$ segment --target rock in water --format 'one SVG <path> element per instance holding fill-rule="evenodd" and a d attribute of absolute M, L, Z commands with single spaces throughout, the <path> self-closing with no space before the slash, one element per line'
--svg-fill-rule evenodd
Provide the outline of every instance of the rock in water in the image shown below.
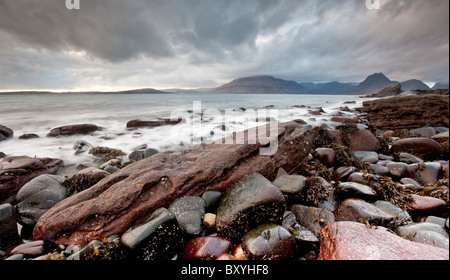
<path fill-rule="evenodd" d="M 33 158 L 21 156 L 19 157 L 10 157 L 3 159 L 0 163 L 0 204 L 14 202 L 17 192 L 28 182 L 34 178 L 44 174 L 55 174 L 63 163 L 63 161 L 59 159 L 43 158 Z"/>
<path fill-rule="evenodd" d="M 14 133 L 13 130 L 5 126 L 1 125 L 0 126 L 0 141 L 5 140 L 9 138 L 13 137 Z"/>
<path fill-rule="evenodd" d="M 309 129 L 294 122 L 279 124 L 277 135 L 271 135 L 272 139 L 278 139 L 278 150 L 273 156 L 264 156 L 259 154 L 259 149 L 270 143 L 260 141 L 256 144 L 214 144 L 200 146 L 180 152 L 166 152 L 158 154 L 130 165 L 112 174 L 87 190 L 64 200 L 45 213 L 38 221 L 34 229 L 33 236 L 36 239 L 48 238 L 60 244 L 85 244 L 92 240 L 106 237 L 113 234 L 124 232 L 139 219 L 151 213 L 161 207 L 166 207 L 176 199 L 183 196 L 199 196 L 206 191 L 223 191 L 246 175 L 254 172 L 258 172 L 270 180 L 275 179 L 276 172 L 280 166 L 288 172 L 294 170 L 298 163 L 304 161 L 312 147 L 313 133 Z"/>
<path fill-rule="evenodd" d="M 53 129 L 49 132 L 48 136 L 52 137 L 63 136 L 79 134 L 86 134 L 97 131 L 98 127 L 96 125 L 92 124 L 78 124 L 74 125 L 70 125 L 58 127 Z"/>
<path fill-rule="evenodd" d="M 386 228 L 380 227 L 370 227 L 361 223 L 353 222 L 336 222 L 325 227 L 322 232 L 319 260 L 448 260 L 449 258 L 449 251 L 444 249 L 415 242 L 409 241 L 390 232 Z"/>

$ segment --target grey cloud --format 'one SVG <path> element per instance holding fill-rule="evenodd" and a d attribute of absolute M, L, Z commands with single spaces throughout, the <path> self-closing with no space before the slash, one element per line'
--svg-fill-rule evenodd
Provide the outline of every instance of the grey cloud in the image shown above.
<path fill-rule="evenodd" d="M 358 81 L 370 74 L 381 71 L 393 79 L 419 78 L 430 81 L 434 79 L 448 80 L 449 54 L 448 0 L 382 0 L 382 8 L 377 11 L 370 11 L 366 9 L 364 0 L 279 0 L 188 0 L 81 0 L 81 9 L 68 11 L 63 0 L 0 0 L 0 34 L 4 34 L 8 41 L 0 42 L 0 61 L 10 61 L 0 65 L 0 72 L 7 73 L 11 70 L 10 79 L 0 78 L 0 82 L 12 84 L 19 72 L 38 78 L 39 73 L 26 63 L 15 66 L 13 61 L 28 49 L 44 53 L 39 59 L 46 80 L 58 67 L 78 70 L 83 67 L 95 70 L 105 83 L 132 81 L 140 85 L 148 81 L 158 83 L 173 80 L 175 86 L 203 86 L 202 82 L 223 81 L 241 76 L 268 74 L 287 79 L 300 80 L 351 80 Z M 88 57 L 83 60 L 61 60 L 65 51 L 84 51 Z M 63 81 L 70 85 L 77 83 L 64 76 Z M 29 54 L 24 59 L 30 61 L 38 61 Z M 55 57 L 59 59 L 59 63 L 55 64 Z"/>

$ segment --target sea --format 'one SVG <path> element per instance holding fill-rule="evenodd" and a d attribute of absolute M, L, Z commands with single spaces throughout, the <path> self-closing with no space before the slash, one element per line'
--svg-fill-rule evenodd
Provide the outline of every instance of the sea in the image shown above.
<path fill-rule="evenodd" d="M 330 122 L 330 118 L 338 114 L 352 114 L 339 109 L 343 105 L 351 109 L 362 106 L 363 99 L 357 96 L 345 95 L 295 95 L 273 94 L 233 94 L 199 93 L 145 94 L 86 94 L 82 93 L 64 94 L 34 94 L 0 94 L 0 124 L 10 128 L 15 132 L 13 137 L 0 143 L 0 151 L 9 156 L 50 157 L 63 159 L 66 167 L 85 166 L 98 166 L 98 159 L 87 152 L 77 154 L 73 145 L 78 141 L 84 140 L 94 147 L 106 147 L 119 149 L 127 154 L 144 147 L 156 149 L 161 152 L 181 150 L 200 144 L 205 140 L 212 141 L 229 135 L 235 132 L 262 125 L 273 119 L 284 122 L 301 119 L 313 127 L 324 124 L 333 127 L 335 123 Z M 94 124 L 102 129 L 90 134 L 54 137 L 46 136 L 52 128 L 74 124 Z M 153 120 L 170 117 L 175 118 L 182 117 L 183 121 L 176 125 L 169 125 L 152 128 L 129 129 L 125 126 L 131 120 Z M 24 140 L 18 138 L 25 134 L 37 134 L 39 138 Z M 321 110 L 321 115 L 315 115 L 310 112 Z"/>

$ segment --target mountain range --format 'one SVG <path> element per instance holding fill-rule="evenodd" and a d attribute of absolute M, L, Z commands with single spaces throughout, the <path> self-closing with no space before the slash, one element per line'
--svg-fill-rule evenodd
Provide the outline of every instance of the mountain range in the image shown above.
<path fill-rule="evenodd" d="M 390 84 L 395 83 L 400 83 L 403 91 L 410 90 L 432 90 L 429 86 L 417 79 L 413 79 L 401 82 L 391 80 L 382 73 L 374 73 L 360 83 L 343 83 L 336 81 L 324 83 L 302 82 L 284 80 L 267 75 L 239 78 L 228 83 L 215 88 L 185 89 L 178 89 L 156 90 L 151 88 L 112 92 L 82 92 L 85 93 L 116 93 L 129 94 L 140 93 L 144 94 L 149 93 L 159 93 L 190 92 L 219 93 L 234 93 L 257 94 L 334 94 L 357 95 L 367 95 L 376 94 Z M 449 83 L 437 83 L 432 89 L 449 89 Z M 45 92 L 29 91 L 31 92 L 0 92 L 0 94 L 43 93 L 51 93 Z"/>
<path fill-rule="evenodd" d="M 382 73 L 374 73 L 360 83 L 343 83 L 335 81 L 326 83 L 300 82 L 283 80 L 269 76 L 258 76 L 239 78 L 221 86 L 214 88 L 208 88 L 188 90 L 190 92 L 228 93 L 253 93 L 257 94 L 266 93 L 293 94 L 336 94 L 359 95 L 367 95 L 376 93 L 383 89 L 388 85 L 392 83 L 400 83 L 403 90 L 431 90 L 431 88 L 421 81 L 416 79 L 409 80 L 401 82 L 391 80 Z M 442 87 L 449 86 L 444 84 L 436 84 Z M 179 90 L 183 92 L 184 90 Z"/>

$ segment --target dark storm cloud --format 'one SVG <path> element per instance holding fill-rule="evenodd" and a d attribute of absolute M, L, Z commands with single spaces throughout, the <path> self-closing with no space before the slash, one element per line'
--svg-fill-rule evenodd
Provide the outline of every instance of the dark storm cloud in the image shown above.
<path fill-rule="evenodd" d="M 96 76 L 98 81 L 113 83 L 120 80 L 131 87 L 151 82 L 165 86 L 172 82 L 174 86 L 204 86 L 206 81 L 210 85 L 241 76 L 268 74 L 294 80 L 360 80 L 371 73 L 383 71 L 392 79 L 417 78 L 431 81 L 435 79 L 448 80 L 449 32 L 448 23 L 448 0 L 381 0 L 381 10 L 366 10 L 365 0 L 323 0 L 319 1 L 293 0 L 129 0 L 80 0 L 81 10 L 66 10 L 65 0 L 0 0 L 0 35 L 7 40 L 0 41 L 0 63 L 0 74 L 9 73 L 9 80 L 0 78 L 3 85 L 21 83 L 13 79 L 21 73 L 33 79 L 48 79 L 53 72 L 69 73 L 78 77 Z M 69 76 L 61 74 L 61 80 L 68 85 L 76 84 Z M 82 57 L 75 56 L 63 57 L 67 53 L 82 53 Z M 17 57 L 22 57 L 23 61 L 14 66 Z M 39 72 L 48 74 L 39 77 Z"/>

